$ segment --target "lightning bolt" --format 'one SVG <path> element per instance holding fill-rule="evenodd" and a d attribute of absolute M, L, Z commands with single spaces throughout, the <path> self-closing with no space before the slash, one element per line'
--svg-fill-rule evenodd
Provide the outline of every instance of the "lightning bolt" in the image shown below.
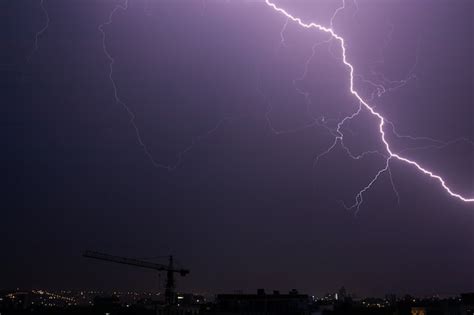
<path fill-rule="evenodd" d="M 365 78 L 361 75 L 356 75 L 356 77 L 373 88 L 374 89 L 369 100 L 372 101 L 376 97 L 380 98 L 386 93 L 395 91 L 403 87 L 413 80 L 418 78 L 415 73 L 414 73 L 418 63 L 418 56 L 419 44 L 417 47 L 417 51 L 414 63 L 411 68 L 403 79 L 399 80 L 393 80 L 387 77 L 382 73 L 377 72 L 375 68 L 376 65 L 385 63 L 384 52 L 387 48 L 391 40 L 394 29 L 394 25 L 392 23 L 388 23 L 390 28 L 387 37 L 382 45 L 380 55 L 381 55 L 380 60 L 373 63 L 371 67 L 370 73 L 379 83 L 369 80 Z"/>
<path fill-rule="evenodd" d="M 287 18 L 284 23 L 282 28 L 280 32 L 280 42 L 278 46 L 277 51 L 282 47 L 286 47 L 285 37 L 284 34 L 286 30 L 288 23 L 289 19 Z"/>
<path fill-rule="evenodd" d="M 392 130 L 394 130 L 393 124 L 389 121 L 364 99 L 354 87 L 355 70 L 354 66 L 350 63 L 347 57 L 347 50 L 344 38 L 334 31 L 332 24 L 338 12 L 343 9 L 345 5 L 345 1 L 343 0 L 343 6 L 338 8 L 331 19 L 331 27 L 326 27 L 314 22 L 306 23 L 300 18 L 294 16 L 285 10 L 269 0 L 264 0 L 264 2 L 269 8 L 282 15 L 291 21 L 306 29 L 315 29 L 329 35 L 333 39 L 339 43 L 342 53 L 342 62 L 347 68 L 349 72 L 350 93 L 356 98 L 360 106 L 355 113 L 342 119 L 338 124 L 337 129 L 337 135 L 332 145 L 324 152 L 316 157 L 316 161 L 323 156 L 332 150 L 339 142 L 343 143 L 343 133 L 339 130 L 345 122 L 354 118 L 364 109 L 378 120 L 378 129 L 381 140 L 385 148 L 385 167 L 379 170 L 370 182 L 356 195 L 355 202 L 352 206 L 345 208 L 352 209 L 359 209 L 363 201 L 363 194 L 372 187 L 382 174 L 387 172 L 391 175 L 390 168 L 390 162 L 393 160 L 398 160 L 413 167 L 423 174 L 437 182 L 447 194 L 464 202 L 474 202 L 474 197 L 466 197 L 456 192 L 446 184 L 446 181 L 439 175 L 424 167 L 419 163 L 403 156 L 399 153 L 394 152 L 386 138 L 386 133 L 385 126 L 388 125 L 392 126 Z M 393 181 L 390 177 L 392 185 Z"/>
<path fill-rule="evenodd" d="M 32 51 L 28 57 L 27 58 L 28 63 L 37 51 L 38 51 L 39 47 L 39 39 L 44 32 L 48 29 L 50 22 L 50 18 L 47 10 L 45 6 L 44 5 L 44 0 L 41 0 L 40 3 L 41 10 L 42 10 L 46 20 L 44 25 L 40 30 L 36 32 L 35 36 L 34 47 Z"/>
<path fill-rule="evenodd" d="M 129 121 L 134 130 L 137 142 L 153 165 L 153 166 L 170 171 L 174 171 L 181 163 L 185 154 L 192 150 L 196 144 L 200 142 L 204 138 L 212 134 L 222 126 L 226 122 L 237 118 L 235 117 L 225 117 L 218 121 L 213 127 L 202 134 L 192 139 L 190 144 L 182 150 L 176 154 L 176 159 L 174 163 L 166 164 L 157 161 L 153 156 L 142 138 L 140 130 L 135 121 L 136 117 L 129 105 L 120 98 L 118 88 L 114 78 L 114 68 L 115 60 L 114 58 L 107 48 L 107 36 L 104 27 L 109 26 L 113 23 L 113 18 L 118 11 L 126 11 L 128 8 L 129 0 L 124 0 L 123 2 L 116 5 L 113 8 L 110 12 L 106 21 L 98 26 L 98 29 L 102 36 L 102 47 L 105 55 L 109 62 L 109 72 L 108 76 L 111 83 L 115 102 L 123 107 L 129 116 Z M 145 4 L 145 12 L 148 16 L 150 14 L 148 0 Z"/>
<path fill-rule="evenodd" d="M 310 93 L 298 87 L 298 82 L 303 81 L 307 75 L 309 66 L 316 53 L 316 48 L 320 45 L 327 43 L 332 39 L 328 39 L 320 42 L 316 42 L 312 47 L 312 52 L 304 65 L 304 69 L 298 78 L 293 79 L 293 85 L 298 94 L 299 94 L 304 98 L 307 114 L 311 117 L 310 121 L 300 126 L 284 130 L 280 130 L 274 127 L 270 117 L 271 113 L 273 109 L 273 105 L 269 101 L 262 89 L 258 85 L 256 88 L 257 92 L 262 96 L 267 106 L 267 110 L 265 114 L 265 118 L 270 129 L 275 135 L 278 135 L 298 132 L 311 127 L 318 126 L 324 128 L 335 137 L 336 135 L 333 130 L 326 125 L 324 117 L 315 117 L 311 114 L 310 107 L 312 103 Z M 281 46 L 282 47 L 286 46 L 285 41 L 284 32 L 286 29 L 288 23 L 288 19 L 287 19 L 280 33 L 281 41 L 277 48 L 277 53 Z"/>

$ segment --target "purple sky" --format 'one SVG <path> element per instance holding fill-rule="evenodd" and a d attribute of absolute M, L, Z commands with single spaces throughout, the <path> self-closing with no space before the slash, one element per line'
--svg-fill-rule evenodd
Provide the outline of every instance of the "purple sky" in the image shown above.
<path fill-rule="evenodd" d="M 314 163 L 316 157 L 332 145 L 337 122 L 356 111 L 359 103 L 349 92 L 349 77 L 337 42 L 317 30 L 305 30 L 259 1 L 200 1 L 130 0 L 127 10 L 116 10 L 111 24 L 106 23 L 119 1 L 78 1 L 44 0 L 49 23 L 39 1 L 1 3 L 0 50 L 3 121 L 4 208 L 0 229 L 8 255 L 0 264 L 0 275 L 3 287 L 98 288 L 159 289 L 155 273 L 85 260 L 79 254 L 86 248 L 132 257 L 147 257 L 172 253 L 192 273 L 178 283 L 183 290 L 227 292 L 237 289 L 252 291 L 259 287 L 284 290 L 295 288 L 318 295 L 344 287 L 359 294 L 410 293 L 414 294 L 453 293 L 474 290 L 474 206 L 449 196 L 438 183 L 409 165 L 394 160 L 387 171 L 365 192 L 359 212 L 344 209 L 384 166 L 385 158 L 375 153 L 358 160 L 351 159 L 340 145 Z M 334 20 L 334 30 L 346 39 L 348 59 L 355 68 L 357 91 L 379 112 L 394 124 L 399 134 L 437 139 L 441 142 L 387 136 L 394 149 L 441 175 L 453 190 L 471 198 L 474 190 L 473 1 L 346 0 L 347 4 Z M 375 150 L 385 153 L 378 131 L 378 121 L 365 111 L 342 127 L 345 145 L 355 155 Z M 341 0 L 276 1 L 291 14 L 328 26 Z M 387 88 L 379 98 L 373 84 Z M 112 82 L 109 77 L 110 56 L 114 60 Z M 101 23 L 106 36 L 104 50 Z M 172 172 L 158 166 L 172 166 Z M 119 101 L 114 97 L 114 83 Z"/>

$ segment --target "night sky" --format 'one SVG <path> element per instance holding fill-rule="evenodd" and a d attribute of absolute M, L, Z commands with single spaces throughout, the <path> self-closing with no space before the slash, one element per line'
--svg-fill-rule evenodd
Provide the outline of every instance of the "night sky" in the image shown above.
<path fill-rule="evenodd" d="M 345 209 L 384 166 L 385 158 L 376 153 L 352 160 L 339 144 L 315 163 L 316 157 L 332 145 L 337 122 L 356 111 L 359 103 L 349 92 L 349 73 L 342 63 L 340 46 L 318 30 L 305 30 L 258 0 L 129 0 L 126 11 L 119 7 L 124 1 L 100 0 L 0 0 L 0 66 L 2 190 L 0 288 L 82 288 L 159 290 L 165 282 L 152 271 L 88 260 L 80 256 L 85 248 L 138 259 L 171 254 L 192 273 L 178 283 L 179 290 L 201 292 L 254 291 L 258 288 L 300 291 L 320 295 L 343 286 L 359 295 L 457 293 L 474 290 L 474 205 L 450 196 L 439 184 L 408 164 L 392 160 L 389 169 L 364 194 L 360 209 Z M 335 31 L 346 39 L 348 60 L 355 66 L 356 88 L 366 100 L 395 125 L 397 134 L 438 139 L 413 139 L 387 134 L 395 150 L 441 175 L 455 192 L 472 199 L 474 192 L 474 2 L 470 0 L 348 0 L 333 22 Z M 355 156 L 367 151 L 384 152 L 376 118 L 364 112 L 343 126 L 344 142 Z M 341 1 L 329 0 L 274 2 L 296 16 L 328 26 Z M 374 84 L 387 88 L 379 97 Z"/>

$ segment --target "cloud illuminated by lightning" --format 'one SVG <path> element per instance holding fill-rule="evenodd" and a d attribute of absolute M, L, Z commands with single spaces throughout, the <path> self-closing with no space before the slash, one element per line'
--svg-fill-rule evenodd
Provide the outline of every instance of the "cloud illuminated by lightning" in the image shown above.
<path fill-rule="evenodd" d="M 340 142 L 343 146 L 343 135 L 340 131 L 340 127 L 348 120 L 353 119 L 362 109 L 366 109 L 372 116 L 376 117 L 379 122 L 379 128 L 380 138 L 384 144 L 386 160 L 385 167 L 378 171 L 376 175 L 356 196 L 355 203 L 348 208 L 352 209 L 355 208 L 358 210 L 363 201 L 363 195 L 377 180 L 383 173 L 388 172 L 391 177 L 390 166 L 390 161 L 394 159 L 410 165 L 414 167 L 423 174 L 428 176 L 439 183 L 444 190 L 451 196 L 465 202 L 474 202 L 474 197 L 466 197 L 454 191 L 448 186 L 443 178 L 432 171 L 422 166 L 417 162 L 403 156 L 399 153 L 394 152 L 386 138 L 385 126 L 390 125 L 395 133 L 393 124 L 384 117 L 371 105 L 365 100 L 360 95 L 354 87 L 355 68 L 348 60 L 346 50 L 345 39 L 334 31 L 332 27 L 333 21 L 338 11 L 343 9 L 338 7 L 331 20 L 331 27 L 327 27 L 313 22 L 307 23 L 300 18 L 294 16 L 282 8 L 278 6 L 269 0 L 264 0 L 264 3 L 270 8 L 276 12 L 283 15 L 288 20 L 296 23 L 300 26 L 307 29 L 315 29 L 330 35 L 331 38 L 339 42 L 342 52 L 342 62 L 349 69 L 350 87 L 350 92 L 358 101 L 360 105 L 358 111 L 351 115 L 346 117 L 338 123 L 337 135 L 333 144 L 324 152 L 317 157 L 316 160 L 330 151 Z"/>

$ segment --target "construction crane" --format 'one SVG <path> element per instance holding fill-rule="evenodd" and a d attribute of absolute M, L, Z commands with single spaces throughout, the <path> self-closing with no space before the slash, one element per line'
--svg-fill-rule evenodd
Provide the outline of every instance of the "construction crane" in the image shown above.
<path fill-rule="evenodd" d="M 182 276 L 186 276 L 190 271 L 186 269 L 175 269 L 173 261 L 173 256 L 169 256 L 169 261 L 168 265 L 159 264 L 152 262 L 117 256 L 102 253 L 88 250 L 83 253 L 84 257 L 96 259 L 106 261 L 129 265 L 139 267 L 156 270 L 157 271 L 166 271 L 167 273 L 166 285 L 165 294 L 165 302 L 169 305 L 175 305 L 176 303 L 175 283 L 174 274 L 177 273 Z"/>

